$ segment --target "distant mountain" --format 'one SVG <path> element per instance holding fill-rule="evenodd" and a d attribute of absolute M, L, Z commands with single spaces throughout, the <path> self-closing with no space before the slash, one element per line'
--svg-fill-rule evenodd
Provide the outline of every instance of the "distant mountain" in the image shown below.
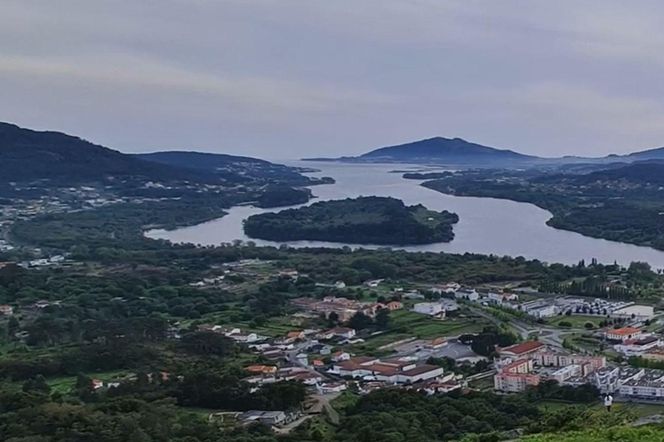
<path fill-rule="evenodd" d="M 512 164 L 519 164 L 536 163 L 544 160 L 538 157 L 518 153 L 511 150 L 493 148 L 474 143 L 458 138 L 450 138 L 436 137 L 404 144 L 380 148 L 356 157 L 345 157 L 338 159 L 342 161 L 363 162 L 387 162 L 410 163 L 443 164 L 487 166 L 502 166 Z"/>
<path fill-rule="evenodd" d="M 111 178 L 138 177 L 154 180 L 184 180 L 207 181 L 217 179 L 211 174 L 144 161 L 139 158 L 97 145 L 77 137 L 58 132 L 45 131 L 41 132 L 23 128 L 12 124 L 0 122 L 0 182 L 25 182 L 41 180 L 49 180 L 65 185 L 104 180 Z"/>
<path fill-rule="evenodd" d="M 636 152 L 626 155 L 625 155 L 620 158 L 626 159 L 630 161 L 657 160 L 664 160 L 664 147 L 660 147 Z"/>
<path fill-rule="evenodd" d="M 660 186 L 664 186 L 664 160 L 651 160 L 649 161 L 639 161 L 620 167 L 596 171 L 576 177 L 575 181 L 579 183 L 590 183 L 598 181 L 613 181 L 624 180 L 635 183 L 642 184 L 650 184 Z"/>
<path fill-rule="evenodd" d="M 264 160 L 248 157 L 223 154 L 196 152 L 194 151 L 165 151 L 142 154 L 136 154 L 135 157 L 148 161 L 173 166 L 212 171 L 224 168 L 230 165 L 241 163 L 257 165 L 268 165 L 273 163 Z"/>

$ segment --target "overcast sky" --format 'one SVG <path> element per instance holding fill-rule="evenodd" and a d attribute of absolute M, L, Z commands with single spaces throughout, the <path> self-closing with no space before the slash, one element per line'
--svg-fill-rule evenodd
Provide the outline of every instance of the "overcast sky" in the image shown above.
<path fill-rule="evenodd" d="M 2 0 L 0 6 L 0 119 L 28 127 L 64 131 L 129 153 L 165 149 L 194 149 L 278 158 L 361 153 L 369 149 L 434 136 L 459 137 L 484 144 L 547 156 L 568 154 L 597 155 L 664 146 L 664 5 L 661 1 L 433 0 Z"/>

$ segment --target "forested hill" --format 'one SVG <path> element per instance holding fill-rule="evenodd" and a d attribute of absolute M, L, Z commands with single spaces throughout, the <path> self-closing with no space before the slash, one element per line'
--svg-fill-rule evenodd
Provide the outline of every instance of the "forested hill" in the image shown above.
<path fill-rule="evenodd" d="M 653 160 L 633 163 L 621 167 L 598 171 L 576 177 L 575 181 L 579 183 L 590 183 L 599 181 L 612 180 L 610 181 L 622 180 L 637 184 L 649 184 L 653 185 L 664 186 L 664 161 L 659 161 Z"/>
<path fill-rule="evenodd" d="M 135 157 L 89 142 L 78 137 L 58 132 L 45 131 L 41 132 L 23 128 L 12 124 L 0 122 L 0 179 L 4 182 L 23 182 L 41 180 L 49 180 L 66 185 L 70 185 L 116 177 L 142 177 L 155 180 L 173 179 L 178 180 L 210 181 L 216 179 L 213 175 L 196 171 L 147 162 Z"/>
<path fill-rule="evenodd" d="M 491 163 L 509 161 L 531 161 L 538 158 L 511 151 L 493 148 L 474 143 L 458 138 L 452 139 L 441 137 L 432 138 L 399 145 L 380 148 L 364 154 L 359 157 L 363 159 L 383 159 L 397 161 L 413 161 L 417 162 L 440 161 L 455 163 Z"/>
<path fill-rule="evenodd" d="M 286 210 L 276 213 L 268 213 L 251 216 L 244 223 L 245 232 L 251 237 L 278 241 L 311 240 L 365 244 L 395 245 L 424 244 L 451 241 L 454 237 L 452 227 L 458 220 L 458 215 L 446 211 L 438 212 L 427 210 L 423 205 L 405 206 L 401 200 L 385 197 L 359 197 L 361 198 L 319 202 L 307 207 Z"/>
<path fill-rule="evenodd" d="M 0 185 L 12 182 L 30 182 L 47 180 L 50 185 L 75 186 L 91 182 L 114 181 L 129 179 L 133 181 L 188 182 L 199 184 L 274 184 L 303 185 L 318 184 L 320 180 L 311 179 L 301 174 L 298 169 L 249 157 L 193 152 L 160 152 L 151 154 L 129 155 L 61 132 L 29 130 L 13 124 L 0 122 Z"/>
<path fill-rule="evenodd" d="M 134 155 L 139 159 L 168 166 L 196 170 L 216 175 L 228 181 L 240 183 L 258 179 L 273 182 L 285 183 L 292 185 L 305 185 L 316 184 L 319 180 L 311 179 L 299 173 L 298 169 L 256 158 L 223 154 L 188 151 L 166 151 Z"/>
<path fill-rule="evenodd" d="M 345 157 L 338 159 L 344 161 L 365 162 L 425 163 L 486 166 L 506 166 L 516 164 L 524 164 L 538 162 L 540 158 L 515 152 L 511 150 L 498 149 L 466 141 L 460 138 L 454 138 L 434 137 L 404 144 L 379 148 L 356 157 Z"/>

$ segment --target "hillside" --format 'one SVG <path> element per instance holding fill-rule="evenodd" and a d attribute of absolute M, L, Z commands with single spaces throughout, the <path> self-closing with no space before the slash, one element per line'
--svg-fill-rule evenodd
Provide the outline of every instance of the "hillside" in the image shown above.
<path fill-rule="evenodd" d="M 105 180 L 111 177 L 141 177 L 153 180 L 184 180 L 211 181 L 215 178 L 210 174 L 148 162 L 64 133 L 47 131 L 41 132 L 23 128 L 9 123 L 0 123 L 0 175 L 2 182 L 26 182 L 40 180 L 47 180 L 66 185 Z"/>
<path fill-rule="evenodd" d="M 458 222 L 458 215 L 446 211 L 440 212 L 431 211 L 420 205 L 406 207 L 402 201 L 386 197 L 359 197 L 361 198 L 321 202 L 301 208 L 284 210 L 277 213 L 268 213 L 251 216 L 245 221 L 244 230 L 250 237 L 278 241 L 313 240 L 362 244 L 401 245 L 430 243 L 451 241 L 453 237 L 452 225 Z"/>
<path fill-rule="evenodd" d="M 272 184 L 299 186 L 334 182 L 330 179 L 313 179 L 301 174 L 299 169 L 254 158 L 221 154 L 180 151 L 133 155 L 120 152 L 65 133 L 49 131 L 36 131 L 0 121 L 0 188 L 6 188 L 11 182 L 24 183 L 39 182 L 43 185 L 58 186 L 75 186 L 94 183 L 116 183 L 128 180 L 136 184 L 149 181 L 176 183 L 210 184 L 234 186 L 239 184 L 257 186 Z"/>
<path fill-rule="evenodd" d="M 641 161 L 619 167 L 605 170 L 601 170 L 578 176 L 574 179 L 578 184 L 586 183 L 590 183 L 607 180 L 612 181 L 622 180 L 637 184 L 647 184 L 660 186 L 664 186 L 664 161 Z"/>
<path fill-rule="evenodd" d="M 521 154 L 510 150 L 498 149 L 474 143 L 458 138 L 451 139 L 442 137 L 436 137 L 409 143 L 379 148 L 356 157 L 347 157 L 339 158 L 340 161 L 361 162 L 383 162 L 448 164 L 470 166 L 506 166 L 514 164 L 520 165 L 542 161 L 539 157 Z"/>
<path fill-rule="evenodd" d="M 245 183 L 258 180 L 268 182 L 277 182 L 292 185 L 305 185 L 318 184 L 319 180 L 309 178 L 303 175 L 295 168 L 269 162 L 265 160 L 243 156 L 238 156 L 223 154 L 186 151 L 167 151 L 133 155 L 139 159 L 153 163 L 174 167 L 191 169 L 218 176 L 225 181 L 240 183 Z"/>
<path fill-rule="evenodd" d="M 623 156 L 622 158 L 632 161 L 655 160 L 664 160 L 664 147 L 660 147 L 636 152 Z"/>

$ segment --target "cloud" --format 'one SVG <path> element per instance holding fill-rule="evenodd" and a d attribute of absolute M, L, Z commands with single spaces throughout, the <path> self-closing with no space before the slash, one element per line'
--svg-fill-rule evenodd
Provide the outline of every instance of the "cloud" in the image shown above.
<path fill-rule="evenodd" d="M 566 153 L 602 154 L 664 143 L 663 107 L 656 98 L 663 95 L 664 41 L 658 26 L 664 19 L 664 4 L 649 0 L 634 5 L 612 0 L 505 1 L 451 0 L 142 0 L 60 0 L 5 0 L 0 17 L 0 79 L 3 85 L 0 118 L 35 127 L 65 130 L 117 147 L 140 151 L 157 146 L 192 147 L 258 155 L 279 151 L 292 156 L 357 153 L 372 147 L 435 135 L 459 136 L 487 144 L 515 148 L 531 153 L 551 155 Z"/>
<path fill-rule="evenodd" d="M 219 75 L 171 66 L 144 58 L 131 57 L 123 55 L 113 55 L 101 57 L 81 57 L 74 59 L 56 59 L 28 57 L 0 57 L 0 73 L 65 79 L 75 82 L 87 82 L 122 88 L 148 88 L 160 93 L 177 92 L 199 94 L 224 100 L 230 106 L 243 106 L 253 111 L 310 113 L 334 111 L 341 106 L 355 106 L 363 104 L 384 104 L 390 101 L 387 97 L 363 91 L 353 91 L 337 89 L 327 86 L 309 86 L 301 83 L 254 77 L 235 77 L 228 75 Z"/>

